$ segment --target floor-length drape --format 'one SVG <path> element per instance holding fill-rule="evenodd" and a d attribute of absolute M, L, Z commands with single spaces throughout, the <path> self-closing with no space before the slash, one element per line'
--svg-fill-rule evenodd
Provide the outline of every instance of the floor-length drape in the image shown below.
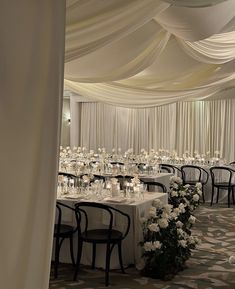
<path fill-rule="evenodd" d="M 12 0 L 2 0 L 0 14 L 0 85 L 1 89 L 0 104 L 0 178 L 1 182 L 0 221 L 0 288 L 9 289 L 48 289 L 51 252 L 53 235 L 54 208 L 56 195 L 55 187 L 60 124 L 63 81 L 64 45 L 65 1 L 49 0 Z"/>
<path fill-rule="evenodd" d="M 80 110 L 81 130 L 79 134 L 79 140 L 71 137 L 71 145 L 80 145 L 95 150 L 100 147 L 104 147 L 109 151 L 120 148 L 124 151 L 131 147 L 137 153 L 143 148 L 147 150 L 156 149 L 162 149 L 171 151 L 176 150 L 180 157 L 188 151 L 191 155 L 202 154 L 212 157 L 217 155 L 216 151 L 219 151 L 221 157 L 229 161 L 235 160 L 235 99 L 225 99 L 223 100 L 189 102 L 182 102 L 151 108 L 143 108 L 138 109 L 117 107 L 101 103 L 79 103 L 73 102 L 73 105 L 80 106 Z M 71 113 L 71 118 L 74 132 L 79 125 L 78 118 Z"/>

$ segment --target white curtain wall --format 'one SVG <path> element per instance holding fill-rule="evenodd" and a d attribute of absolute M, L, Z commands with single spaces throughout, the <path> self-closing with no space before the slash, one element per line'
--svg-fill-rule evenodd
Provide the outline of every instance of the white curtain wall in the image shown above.
<path fill-rule="evenodd" d="M 235 160 L 235 149 L 234 145 L 235 139 L 235 99 L 228 99 L 226 100 L 203 101 L 193 102 L 182 102 L 151 108 L 138 109 L 117 107 L 101 103 L 95 103 L 91 102 L 83 103 L 75 102 L 72 104 L 79 108 L 76 115 L 72 109 L 71 119 L 72 131 L 76 131 L 76 134 L 71 133 L 71 145 L 82 146 L 96 150 L 100 147 L 104 147 L 110 151 L 114 148 L 120 148 L 124 151 L 132 147 L 137 154 L 143 148 L 148 150 L 153 149 L 161 149 L 176 150 L 181 156 L 185 151 L 189 151 L 192 155 L 196 151 L 202 154 L 206 154 L 209 150 L 212 157 L 215 151 L 220 151 L 223 158 L 229 161 Z"/>
<path fill-rule="evenodd" d="M 1 89 L 0 104 L 0 173 L 1 187 L 0 220 L 1 235 L 0 240 L 0 289 L 48 289 L 53 232 L 54 214 L 55 209 L 57 169 L 58 162 L 57 155 L 59 143 L 61 108 L 63 89 L 64 43 L 65 7 L 65 1 L 47 0 L 34 1 L 30 0 L 2 0 L 0 14 L 1 45 L 0 62 L 0 85 Z"/>

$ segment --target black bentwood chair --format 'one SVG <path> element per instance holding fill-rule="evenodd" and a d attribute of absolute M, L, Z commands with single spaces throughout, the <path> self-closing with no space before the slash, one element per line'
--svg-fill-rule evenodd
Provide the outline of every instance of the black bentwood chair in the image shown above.
<path fill-rule="evenodd" d="M 74 281 L 76 280 L 80 264 L 81 257 L 82 253 L 83 242 L 91 243 L 93 248 L 92 261 L 92 269 L 96 268 L 95 267 L 96 251 L 96 244 L 106 244 L 106 248 L 105 277 L 105 286 L 109 286 L 109 279 L 110 261 L 112 250 L 116 244 L 118 248 L 119 261 L 122 272 L 125 273 L 122 260 L 122 241 L 127 235 L 129 231 L 130 227 L 130 219 L 129 215 L 117 209 L 104 204 L 88 202 L 80 202 L 75 205 L 75 209 L 78 215 L 79 222 L 78 223 L 78 250 L 77 254 L 76 267 L 74 277 Z M 89 211 L 94 214 L 95 209 L 97 214 L 99 210 L 99 214 L 106 213 L 109 226 L 108 224 L 104 229 L 102 225 L 100 228 L 92 229 L 89 227 L 93 216 L 89 215 Z M 126 222 L 126 228 L 124 232 L 122 232 L 113 228 L 114 213 L 120 215 Z"/>
<path fill-rule="evenodd" d="M 215 166 L 216 167 L 211 167 L 210 170 L 212 182 L 212 188 L 211 207 L 213 203 L 213 202 L 215 187 L 217 190 L 217 197 L 216 201 L 218 204 L 219 197 L 219 193 L 220 189 L 227 190 L 228 192 L 228 207 L 230 207 L 230 197 L 232 192 L 232 200 L 234 205 L 235 203 L 234 194 L 234 190 L 235 184 L 233 178 L 234 180 L 235 175 L 235 171 L 232 169 L 227 167 L 223 167 Z"/>
<path fill-rule="evenodd" d="M 75 216 L 78 225 L 78 220 L 75 209 L 65 204 L 58 202 L 56 204 L 56 223 L 54 226 L 55 249 L 54 272 L 54 277 L 57 278 L 58 274 L 58 270 L 60 251 L 61 247 L 63 243 L 63 242 L 66 238 L 70 240 L 70 252 L 72 263 L 75 267 L 74 251 L 73 250 L 73 237 L 74 235 L 77 231 L 77 226 L 75 227 L 72 226 L 67 224 L 63 224 L 62 221 L 62 216 L 65 211 L 71 211 Z"/>
<path fill-rule="evenodd" d="M 209 175 L 207 171 L 201 167 L 193 165 L 183 165 L 181 168 L 183 183 L 185 185 L 187 184 L 191 186 L 195 186 L 197 182 L 198 183 L 201 183 L 202 187 L 202 197 L 204 204 L 205 202 L 204 187 L 205 185 L 208 181 Z"/>
<path fill-rule="evenodd" d="M 163 193 L 167 193 L 167 190 L 165 185 L 159 182 L 149 181 L 143 180 L 145 179 L 140 179 L 141 182 L 147 185 L 147 190 L 150 191 L 150 186 L 160 188 L 160 189 Z"/>
<path fill-rule="evenodd" d="M 181 169 L 176 166 L 169 164 L 160 164 L 160 170 L 161 172 L 166 171 L 170 173 L 173 173 L 174 175 L 178 175 L 177 176 L 182 178 L 182 174 Z"/>

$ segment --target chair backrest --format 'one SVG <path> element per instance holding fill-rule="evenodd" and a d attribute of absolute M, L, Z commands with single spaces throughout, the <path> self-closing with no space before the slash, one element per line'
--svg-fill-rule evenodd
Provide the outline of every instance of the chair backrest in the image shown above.
<path fill-rule="evenodd" d="M 74 228 L 74 232 L 76 232 L 78 223 L 78 217 L 77 213 L 74 208 L 71 207 L 66 204 L 62 203 L 57 201 L 56 205 L 56 209 L 55 224 L 57 225 L 56 228 L 56 232 L 53 232 L 58 235 L 59 235 L 63 219 L 63 215 L 68 214 L 68 212 L 72 213 L 72 217 L 74 214 L 76 222 L 76 226 Z"/>
<path fill-rule="evenodd" d="M 164 170 L 168 169 L 171 171 L 169 172 L 175 174 L 179 177 L 182 177 L 182 174 L 181 169 L 176 166 L 169 164 L 160 164 L 159 167 L 160 165 L 160 170 L 164 169 Z"/>
<path fill-rule="evenodd" d="M 228 186 L 231 186 L 233 175 L 234 177 L 235 172 L 234 170 L 228 167 L 215 166 L 210 168 L 211 177 L 212 181 L 212 185 L 216 185 L 218 183 L 222 183 L 220 182 L 227 183 Z"/>
<path fill-rule="evenodd" d="M 172 172 L 174 171 L 169 168 L 163 165 L 161 165 L 160 168 L 160 172 L 163 173 L 174 173 Z"/>
<path fill-rule="evenodd" d="M 149 181 L 145 181 L 144 179 L 140 179 L 142 183 L 146 184 L 147 186 L 148 191 L 149 191 L 149 187 L 152 186 L 156 186 L 160 188 L 162 192 L 167 193 L 167 189 L 165 185 L 159 182 Z"/>
<path fill-rule="evenodd" d="M 230 163 L 228 164 L 230 165 L 235 165 L 235 161 L 234 161 Z"/>
<path fill-rule="evenodd" d="M 202 178 L 202 171 L 200 167 L 193 165 L 183 165 L 181 168 L 183 182 L 186 183 L 188 181 L 200 182 Z"/>
<path fill-rule="evenodd" d="M 123 239 L 125 238 L 129 231 L 130 227 L 130 219 L 129 215 L 119 210 L 108 205 L 92 202 L 80 202 L 75 204 L 75 211 L 77 212 L 78 216 L 78 234 L 81 238 L 81 234 L 84 232 L 86 233 L 88 230 L 92 228 L 92 223 L 93 222 L 95 217 L 96 221 L 101 215 L 101 219 L 105 214 L 105 220 L 106 226 L 108 230 L 108 238 L 110 239 L 114 224 L 114 214 L 118 214 L 124 218 L 125 218 L 126 222 L 126 227 L 123 233 L 122 238 Z M 100 225 L 96 223 L 96 227 L 92 229 L 102 229 L 104 226 L 101 221 Z M 99 228 L 97 227 L 100 226 Z"/>

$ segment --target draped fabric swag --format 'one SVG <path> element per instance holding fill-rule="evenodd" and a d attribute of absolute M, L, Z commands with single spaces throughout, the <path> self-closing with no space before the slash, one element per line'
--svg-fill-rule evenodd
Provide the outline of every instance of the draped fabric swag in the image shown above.
<path fill-rule="evenodd" d="M 65 88 L 83 96 L 115 105 L 130 107 L 148 107 L 172 103 L 177 101 L 211 99 L 215 94 L 222 95 L 225 88 L 234 87 L 235 79 L 234 67 L 235 63 L 235 0 L 220 0 L 179 0 L 175 1 L 145 0 L 104 0 L 100 1 L 92 0 L 83 1 L 75 0 L 68 0 L 67 5 L 65 69 Z"/>
<path fill-rule="evenodd" d="M 64 39 L 65 9 L 65 1 L 52 1 L 46 0 L 34 1 L 30 0 L 14 1 L 1 0 L 0 19 L 1 34 L 0 75 L 1 92 L 0 103 L 0 164 L 1 187 L 0 220 L 1 235 L 0 240 L 0 288 L 5 289 L 48 289 L 49 281 L 56 195 L 59 136 L 60 132 L 61 104 L 63 93 Z"/>
<path fill-rule="evenodd" d="M 136 109 L 116 107 L 102 103 L 76 103 L 80 108 L 80 123 L 75 119 L 75 115 L 71 115 L 72 118 L 73 128 L 80 131 L 79 136 L 80 142 L 77 137 L 71 139 L 71 145 L 76 145 L 85 146 L 89 149 L 95 149 L 104 147 L 109 151 L 114 149 L 122 148 L 123 152 L 132 147 L 137 154 L 143 148 L 149 150 L 153 148 L 157 150 L 159 149 L 176 150 L 181 157 L 184 152 L 188 151 L 193 155 L 195 151 L 205 155 L 209 150 L 212 157 L 215 151 L 220 151 L 222 157 L 229 161 L 235 161 L 235 147 L 230 145 L 235 142 L 235 99 L 228 99 L 226 100 L 203 101 L 191 102 L 182 102 L 151 108 Z"/>

